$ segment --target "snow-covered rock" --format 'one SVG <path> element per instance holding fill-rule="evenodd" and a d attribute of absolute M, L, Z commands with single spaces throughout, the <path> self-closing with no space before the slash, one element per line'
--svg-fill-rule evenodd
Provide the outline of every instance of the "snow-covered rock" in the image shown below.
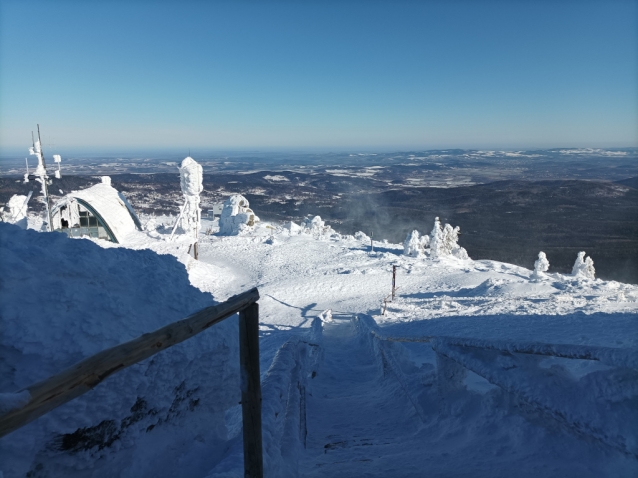
<path fill-rule="evenodd" d="M 249 207 L 249 203 L 247 199 L 240 195 L 231 195 L 224 203 L 221 215 L 219 221 L 219 234 L 224 235 L 238 235 L 250 231 L 259 219 Z"/>
<path fill-rule="evenodd" d="M 585 257 L 586 252 L 582 251 L 578 253 L 578 255 L 572 270 L 572 275 L 579 278 L 591 279 L 595 279 L 595 272 L 594 263 L 591 257 Z"/>

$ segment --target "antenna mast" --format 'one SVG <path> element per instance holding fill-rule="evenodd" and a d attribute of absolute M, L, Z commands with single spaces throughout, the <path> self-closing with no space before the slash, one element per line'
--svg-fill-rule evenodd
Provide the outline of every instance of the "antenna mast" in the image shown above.
<path fill-rule="evenodd" d="M 43 192 L 45 199 L 47 218 L 48 223 L 47 227 L 49 232 L 53 231 L 52 226 L 52 220 L 50 203 L 50 199 L 48 191 L 48 186 L 47 182 L 48 178 L 46 170 L 45 158 L 42 149 L 42 143 L 41 141 L 39 123 L 37 126 L 38 130 L 39 146 L 39 154 L 38 159 L 42 168 L 40 176 L 42 182 Z M 33 138 L 33 131 L 32 133 L 32 140 Z M 40 170 L 40 167 L 37 168 Z"/>

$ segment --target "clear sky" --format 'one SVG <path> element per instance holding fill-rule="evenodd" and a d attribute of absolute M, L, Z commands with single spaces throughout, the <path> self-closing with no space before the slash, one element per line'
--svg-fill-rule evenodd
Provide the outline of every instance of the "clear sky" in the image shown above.
<path fill-rule="evenodd" d="M 638 146 L 638 1 L 365 1 L 196 2 L 52 1 L 43 3 L 2 0 L 0 5 L 0 146 L 5 151 L 29 147 L 31 131 L 38 122 L 60 152 L 67 148 L 96 149 L 185 148 L 290 150 L 402 150 L 457 147 L 470 148 L 616 147 Z"/>

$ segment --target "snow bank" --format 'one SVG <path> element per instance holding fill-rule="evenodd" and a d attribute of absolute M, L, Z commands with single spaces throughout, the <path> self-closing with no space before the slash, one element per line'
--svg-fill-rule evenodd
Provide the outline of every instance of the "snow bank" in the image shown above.
<path fill-rule="evenodd" d="M 259 219 L 249 207 L 249 203 L 247 199 L 240 195 L 231 195 L 224 203 L 219 221 L 220 235 L 238 235 L 250 231 Z"/>
<path fill-rule="evenodd" d="M 305 405 L 307 383 L 316 376 L 318 367 L 322 359 L 323 337 L 322 320 L 315 317 L 307 334 L 293 336 L 279 348 L 271 364 L 262 380 L 262 424 L 264 468 L 265 476 L 280 477 L 297 477 L 298 463 L 305 447 L 306 426 Z M 238 477 L 243 475 L 242 444 L 238 436 L 231 451 L 224 460 L 207 475 L 207 478 Z M 241 421 L 241 413 L 238 409 L 234 421 Z"/>
<path fill-rule="evenodd" d="M 5 208 L 0 209 L 1 217 L 2 221 L 17 225 L 23 229 L 27 229 L 27 206 L 30 195 L 29 197 L 21 195 L 13 195 L 9 200 Z"/>
<path fill-rule="evenodd" d="M 24 476 L 37 470 L 41 476 L 173 476 L 198 474 L 213 467 L 223 451 L 227 433 L 224 420 L 225 410 L 239 401 L 237 323 L 235 318 L 219 323 L 214 328 L 110 377 L 92 391 L 62 406 L 0 440 L 0 465 L 5 477 Z M 73 240 L 60 233 L 39 233 L 0 223 L 0 364 L 0 393 L 11 394 L 61 371 L 86 357 L 159 328 L 214 303 L 212 296 L 191 286 L 185 267 L 171 255 L 158 255 L 150 250 L 104 249 L 90 241 Z"/>

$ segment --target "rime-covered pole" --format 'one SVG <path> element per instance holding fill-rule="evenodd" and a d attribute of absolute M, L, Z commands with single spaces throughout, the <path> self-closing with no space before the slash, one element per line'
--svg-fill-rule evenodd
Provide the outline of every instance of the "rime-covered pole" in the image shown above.
<path fill-rule="evenodd" d="M 42 192 L 45 198 L 45 202 L 47 218 L 47 230 L 52 232 L 52 222 L 50 202 L 47 183 L 48 177 L 46 169 L 46 165 L 42 149 L 39 125 L 37 125 L 38 133 L 38 141 L 36 144 L 33 139 L 33 131 L 32 134 L 32 140 L 33 146 L 30 150 L 30 154 L 38 156 L 38 165 L 34 175 L 37 176 L 42 185 Z"/>

